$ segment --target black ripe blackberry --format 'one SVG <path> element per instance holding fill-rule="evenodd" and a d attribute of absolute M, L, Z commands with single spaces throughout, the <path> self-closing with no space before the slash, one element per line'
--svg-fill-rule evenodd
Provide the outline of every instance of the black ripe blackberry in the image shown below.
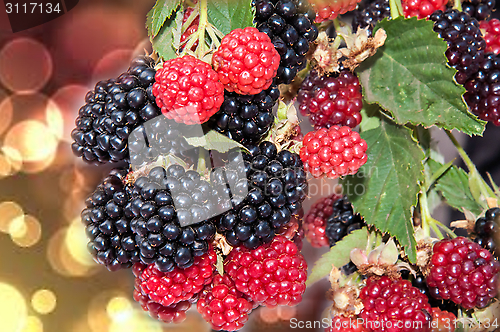
<path fill-rule="evenodd" d="M 355 11 L 355 15 L 352 23 L 353 31 L 357 31 L 358 28 L 368 28 L 370 36 L 376 24 L 385 18 L 390 18 L 390 4 L 389 0 L 376 0 L 370 4 L 361 11 Z"/>
<path fill-rule="evenodd" d="M 135 241 L 135 237 L 130 226 L 133 215 L 127 207 L 130 201 L 130 195 L 126 187 L 123 182 L 127 173 L 126 170 L 114 170 L 106 177 L 92 194 L 86 200 L 86 207 L 81 214 L 81 219 L 86 228 L 86 234 L 89 239 L 88 248 L 96 262 L 105 266 L 111 271 L 131 267 L 134 263 L 139 262 L 139 251 Z"/>
<path fill-rule="evenodd" d="M 479 69 L 476 73 L 465 85 L 467 91 L 464 96 L 464 98 L 472 113 L 476 114 L 480 119 L 491 122 L 497 126 L 500 126 L 500 98 L 497 94 L 500 88 L 500 57 L 492 53 L 486 55 L 485 59 L 479 64 Z"/>
<path fill-rule="evenodd" d="M 256 143 L 268 132 L 274 121 L 272 109 L 279 97 L 280 93 L 277 85 L 272 84 L 270 88 L 255 95 L 240 95 L 225 91 L 224 102 L 219 110 L 210 120 L 210 127 L 234 140 L 246 145 Z"/>
<path fill-rule="evenodd" d="M 210 216 L 214 208 L 212 201 L 214 195 L 212 186 L 201 178 L 196 171 L 186 171 L 181 165 L 171 165 L 165 170 L 161 165 L 150 170 L 147 176 L 139 177 L 135 182 L 132 192 L 132 200 L 128 206 L 135 217 L 131 222 L 131 228 L 136 235 L 136 240 L 140 253 L 140 260 L 147 265 L 154 263 L 160 272 L 168 272 L 173 270 L 175 266 L 186 268 L 192 265 L 195 256 L 200 256 L 207 252 L 209 243 L 213 238 L 216 230 Z"/>
<path fill-rule="evenodd" d="M 475 224 L 474 231 L 476 237 L 474 241 L 478 243 L 482 247 L 488 250 L 494 254 L 496 249 L 495 240 L 495 233 L 497 232 L 498 226 L 500 222 L 500 208 L 497 207 L 487 210 L 484 217 L 478 218 Z"/>
<path fill-rule="evenodd" d="M 229 244 L 236 246 L 241 244 L 250 249 L 254 249 L 264 243 L 268 243 L 291 221 L 292 215 L 299 213 L 307 193 L 306 175 L 300 157 L 296 154 L 286 150 L 278 152 L 276 147 L 273 143 L 265 141 L 258 146 L 249 147 L 250 153 L 244 155 L 244 162 L 247 179 L 241 179 L 235 184 L 236 191 L 233 195 L 240 195 L 238 187 L 248 191 L 242 202 L 232 209 L 223 214 L 217 223 L 218 231 L 225 236 Z M 229 176 L 226 169 L 227 182 L 234 176 Z"/>
<path fill-rule="evenodd" d="M 309 5 L 308 0 L 254 0 L 253 3 L 256 9 L 255 20 L 258 29 L 268 35 L 280 55 L 281 59 L 276 78 L 278 84 L 284 83 L 287 84 L 291 83 L 299 71 L 306 67 L 306 55 L 309 50 L 309 44 L 317 38 L 318 34 L 318 30 L 314 23 L 316 15 L 314 11 Z"/>
<path fill-rule="evenodd" d="M 428 297 L 429 303 L 432 307 L 439 307 L 441 310 L 451 312 L 457 317 L 458 311 L 458 306 L 453 302 L 449 300 L 438 300 L 431 296 L 428 288 L 426 283 L 426 279 L 422 274 L 417 274 L 412 280 L 412 285 L 418 289 L 424 294 Z M 408 279 L 409 275 L 403 277 L 404 279 Z"/>
<path fill-rule="evenodd" d="M 448 60 L 448 64 L 459 71 L 455 75 L 455 80 L 460 84 L 464 85 L 477 71 L 479 67 L 479 63 L 484 59 L 486 44 L 483 38 L 480 30 L 478 21 L 467 14 L 454 9 L 449 9 L 445 12 L 439 10 L 433 13 L 430 18 L 434 23 L 434 30 L 438 33 L 440 38 L 442 38 L 447 42 L 448 46 L 446 53 Z"/>
<path fill-rule="evenodd" d="M 73 143 L 72 148 L 74 154 L 87 162 L 96 164 L 128 160 L 129 153 L 127 143 L 129 135 L 132 131 L 143 123 L 160 115 L 161 113 L 155 102 L 155 98 L 152 94 L 152 88 L 155 78 L 154 60 L 144 55 L 133 60 L 128 70 L 116 79 L 98 82 L 93 91 L 89 91 L 85 98 L 86 104 L 80 108 L 78 117 L 75 122 L 76 127 L 72 132 Z"/>
<path fill-rule="evenodd" d="M 463 1 L 462 6 L 463 11 L 479 21 L 487 20 L 491 16 L 492 12 L 495 7 L 495 0 L 472 0 L 468 1 Z"/>
<path fill-rule="evenodd" d="M 362 228 L 364 224 L 364 221 L 359 214 L 354 214 L 352 206 L 345 196 L 340 198 L 333 203 L 333 211 L 326 221 L 326 225 L 325 234 L 329 241 L 330 246 L 334 246 L 336 242 L 340 241 L 348 234 L 354 230 Z"/>

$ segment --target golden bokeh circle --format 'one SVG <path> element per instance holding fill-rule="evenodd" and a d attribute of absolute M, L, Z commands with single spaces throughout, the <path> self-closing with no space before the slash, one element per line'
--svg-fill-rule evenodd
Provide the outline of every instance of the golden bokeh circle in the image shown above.
<path fill-rule="evenodd" d="M 30 215 L 26 215 L 21 217 L 16 218 L 11 224 L 9 228 L 9 234 L 11 238 L 14 243 L 21 247 L 30 247 L 34 245 L 39 242 L 41 238 L 42 230 L 41 224 L 38 219 Z"/>
<path fill-rule="evenodd" d="M 57 303 L 57 298 L 55 293 L 50 290 L 44 289 L 40 289 L 35 292 L 32 296 L 31 300 L 31 304 L 33 308 L 37 313 L 45 315 L 50 313 L 54 311 L 56 307 Z"/>
<path fill-rule="evenodd" d="M 4 148 L 18 151 L 20 154 L 21 162 L 38 162 L 54 158 L 58 144 L 57 138 L 43 122 L 35 120 L 26 120 L 17 123 L 17 124 L 10 128 L 5 137 L 4 144 Z M 11 160 L 15 157 L 9 156 Z"/>
<path fill-rule="evenodd" d="M 13 221 L 19 218 L 24 216 L 24 212 L 21 206 L 15 202 L 9 201 L 4 202 L 0 203 L 0 231 L 6 233 L 10 233 L 10 226 Z"/>
<path fill-rule="evenodd" d="M 35 316 L 28 316 L 24 327 L 21 332 L 43 332 L 44 329 L 42 320 L 39 317 Z"/>
<path fill-rule="evenodd" d="M 26 323 L 28 310 L 26 302 L 22 294 L 13 286 L 5 283 L 0 283 L 0 312 L 1 332 L 18 332 L 22 330 Z"/>
<path fill-rule="evenodd" d="M 132 316 L 133 312 L 133 307 L 131 301 L 127 298 L 122 296 L 118 296 L 111 299 L 108 303 L 106 309 L 108 316 L 114 321 L 122 322 L 128 320 Z"/>
<path fill-rule="evenodd" d="M 13 115 L 14 109 L 12 97 L 7 97 L 0 100 L 0 119 L 2 119 L 2 121 L 0 121 L 0 134 L 4 133 L 6 129 L 10 126 L 13 118 Z"/>
<path fill-rule="evenodd" d="M 65 233 L 65 242 L 64 244 L 72 258 L 80 264 L 87 266 L 92 267 L 96 264 L 87 249 L 88 240 L 85 232 L 85 228 L 79 217 L 71 222 Z"/>
<path fill-rule="evenodd" d="M 13 40 L 5 45 L 0 51 L 0 82 L 10 90 L 19 93 L 32 93 L 40 90 L 48 81 L 52 75 L 53 69 L 52 57 L 46 47 L 41 43 L 33 39 L 21 37 Z"/>

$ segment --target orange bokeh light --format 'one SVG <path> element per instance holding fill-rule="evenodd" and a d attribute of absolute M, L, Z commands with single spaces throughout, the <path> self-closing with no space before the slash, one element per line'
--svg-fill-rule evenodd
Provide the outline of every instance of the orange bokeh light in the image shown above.
<path fill-rule="evenodd" d="M 133 50 L 124 49 L 122 50 L 116 50 L 111 52 L 107 54 L 98 62 L 93 71 L 92 78 L 92 82 L 97 82 L 101 80 L 105 80 L 111 78 L 116 77 L 128 69 L 130 62 L 132 58 Z"/>
<path fill-rule="evenodd" d="M 59 138 L 67 142 L 72 142 L 71 136 L 71 132 L 75 126 L 75 120 L 78 115 L 79 108 L 85 104 L 85 96 L 90 89 L 84 85 L 67 85 L 59 89 L 51 96 L 51 100 L 57 105 L 57 108 L 47 107 L 47 111 L 46 116 L 48 125 L 57 134 Z"/>
<path fill-rule="evenodd" d="M 19 93 L 32 93 L 38 91 L 45 85 L 52 75 L 53 69 L 53 64 L 51 56 L 49 52 L 45 46 L 36 40 L 29 38 L 17 38 L 5 45 L 0 51 L 0 81 L 10 90 Z"/>

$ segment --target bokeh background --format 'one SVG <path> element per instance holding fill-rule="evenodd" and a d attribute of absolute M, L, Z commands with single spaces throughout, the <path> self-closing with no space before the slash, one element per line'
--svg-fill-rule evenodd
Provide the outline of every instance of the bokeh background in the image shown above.
<path fill-rule="evenodd" d="M 131 58 L 149 48 L 144 22 L 146 13 L 154 4 L 154 0 L 84 0 L 64 16 L 40 26 L 12 34 L 6 14 L 0 4 L 0 332 L 111 332 L 211 331 L 193 307 L 189 312 L 187 320 L 179 325 L 168 325 L 159 323 L 150 318 L 132 299 L 133 281 L 131 271 L 110 272 L 94 263 L 86 250 L 86 238 L 79 216 L 85 198 L 111 168 L 107 166 L 98 167 L 86 165 L 71 155 L 70 136 L 79 107 L 83 105 L 86 92 L 99 80 L 114 77 L 126 69 Z M 319 320 L 329 304 L 324 297 L 329 284 L 323 280 L 307 290 L 302 304 L 294 308 L 259 309 L 253 313 L 244 331 L 291 331 L 289 320 L 294 317 L 300 320 Z M 494 161 L 500 154 L 489 151 L 485 158 L 473 156 L 482 163 L 478 167 L 483 171 L 494 171 L 500 163 Z M 332 183 L 316 182 L 315 192 L 305 205 L 306 211 L 313 201 L 332 192 Z M 314 250 L 305 242 L 303 252 L 310 265 L 326 250 Z M 494 142 L 500 131 L 495 128 L 488 128 L 489 142 Z"/>

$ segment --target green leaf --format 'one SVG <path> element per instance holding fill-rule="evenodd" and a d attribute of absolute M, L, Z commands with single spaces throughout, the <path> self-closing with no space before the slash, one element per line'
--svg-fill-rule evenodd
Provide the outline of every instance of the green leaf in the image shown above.
<path fill-rule="evenodd" d="M 380 107 L 376 104 L 371 104 L 364 102 L 363 107 L 361 111 L 362 120 L 360 124 L 360 131 L 367 131 L 376 128 L 380 126 Z"/>
<path fill-rule="evenodd" d="M 225 153 L 232 149 L 232 148 L 239 147 L 247 151 L 249 150 L 246 147 L 239 143 L 225 136 L 214 130 L 211 130 L 203 136 L 198 136 L 184 137 L 189 145 L 196 147 L 203 147 L 207 150 L 215 150 L 222 153 Z"/>
<path fill-rule="evenodd" d="M 469 135 L 481 135 L 485 128 L 485 123 L 469 112 L 462 98 L 465 89 L 460 85 L 456 84 L 453 78 L 456 70 L 447 66 L 447 60 L 444 54 L 447 48 L 447 43 L 438 37 L 437 33 L 433 31 L 433 21 L 397 18 L 393 20 L 384 20 L 376 26 L 386 30 L 387 36 L 385 44 L 377 53 L 362 64 L 357 71 L 363 88 L 363 93 L 366 100 L 371 103 L 377 103 L 390 112 L 398 124 L 412 123 L 430 127 L 434 125 L 450 130 L 457 129 Z"/>
<path fill-rule="evenodd" d="M 311 273 L 307 280 L 306 285 L 308 287 L 314 283 L 329 275 L 332 268 L 332 265 L 339 268 L 350 262 L 350 254 L 351 250 L 356 248 L 365 249 L 367 244 L 368 234 L 366 227 L 352 232 L 334 245 L 334 246 L 330 248 L 330 251 L 324 254 L 316 261 Z"/>
<path fill-rule="evenodd" d="M 413 235 L 412 216 L 412 208 L 417 204 L 417 195 L 419 191 L 419 184 L 423 179 L 423 162 L 424 154 L 422 150 L 412 137 L 412 132 L 406 128 L 384 120 L 380 126 L 374 129 L 361 133 L 361 137 L 367 142 L 368 148 L 367 152 L 368 160 L 366 164 L 362 166 L 356 175 L 346 177 L 342 180 L 343 190 L 348 196 L 356 211 L 363 216 L 367 224 L 374 225 L 383 232 L 387 232 L 396 238 L 404 248 L 411 262 L 416 262 L 416 243 Z"/>
<path fill-rule="evenodd" d="M 172 15 L 178 8 L 181 3 L 181 0 L 157 0 L 157 1 L 153 8 L 149 11 L 147 15 L 146 26 L 148 31 L 148 35 L 153 38 L 157 35 L 167 19 L 169 19 Z"/>
<path fill-rule="evenodd" d="M 233 30 L 239 28 L 243 28 L 255 25 L 253 23 L 254 13 L 254 9 L 252 5 L 252 0 L 210 0 L 207 4 L 207 11 L 208 21 L 212 24 L 225 35 L 226 35 Z"/>
<path fill-rule="evenodd" d="M 435 187 L 442 195 L 446 200 L 447 204 L 456 209 L 462 211 L 462 208 L 465 208 L 478 216 L 483 210 L 482 206 L 477 203 L 469 187 L 469 176 L 464 170 L 456 166 L 451 166 L 443 175 L 436 180 Z M 429 167 L 430 172 L 434 174 L 436 172 L 444 165 L 432 159 L 428 159 L 426 163 Z"/>
<path fill-rule="evenodd" d="M 160 30 L 157 36 L 153 38 L 152 42 L 153 50 L 157 51 L 160 56 L 165 60 L 173 59 L 177 57 L 177 49 L 176 45 L 180 39 L 182 25 L 183 15 L 182 9 L 176 12 L 175 18 L 168 18 Z"/>

